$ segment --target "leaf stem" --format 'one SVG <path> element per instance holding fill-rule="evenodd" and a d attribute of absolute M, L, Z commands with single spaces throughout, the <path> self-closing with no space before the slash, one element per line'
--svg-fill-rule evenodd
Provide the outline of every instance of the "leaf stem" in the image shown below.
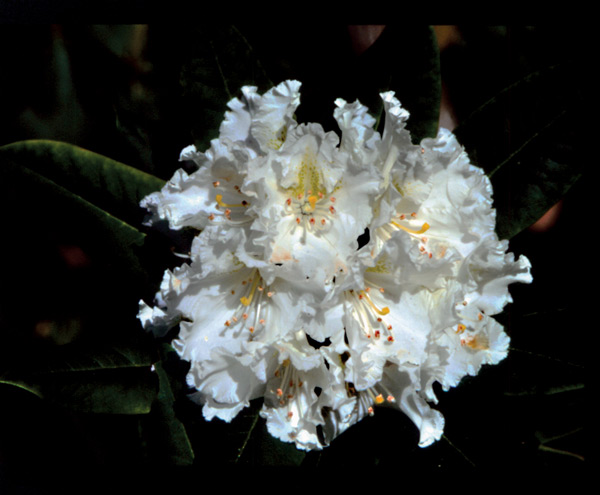
<path fill-rule="evenodd" d="M 239 449 L 238 454 L 234 462 L 235 463 L 237 463 L 240 459 L 250 439 L 252 433 L 258 421 L 259 417 L 258 411 L 255 415 L 254 420 L 250 427 L 242 445 Z"/>

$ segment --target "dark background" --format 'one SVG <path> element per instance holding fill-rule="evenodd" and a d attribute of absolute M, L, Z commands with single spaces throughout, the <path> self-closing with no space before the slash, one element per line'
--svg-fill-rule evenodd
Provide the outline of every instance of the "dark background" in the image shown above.
<path fill-rule="evenodd" d="M 352 428 L 323 451 L 304 455 L 288 449 L 278 452 L 264 448 L 259 437 L 250 442 L 237 466 L 300 465 L 307 467 L 371 467 L 442 471 L 495 468 L 505 472 L 523 469 L 552 473 L 577 471 L 584 466 L 584 348 L 590 345 L 590 309 L 583 292 L 595 266 L 589 240 L 589 184 L 580 180 L 559 203 L 549 223 L 524 230 L 512 239 L 510 251 L 531 259 L 534 284 L 510 287 L 515 300 L 499 318 L 512 339 L 510 357 L 446 393 L 440 391 L 438 407 L 446 417 L 445 438 L 428 449 L 417 448 L 417 430 L 398 412 L 383 410 Z M 168 179 L 179 165 L 177 158 L 183 146 L 208 139 L 198 133 L 197 120 L 205 116 L 195 104 L 193 89 L 185 85 L 203 30 L 167 26 L 9 25 L 0 25 L 0 145 L 32 138 L 54 139 L 76 144 Z M 60 217 L 51 223 L 37 223 L 36 208 L 2 203 L 4 221 L 2 248 L 3 267 L 0 318 L 4 342 L 1 356 L 8 362 L 23 353 L 42 353 L 51 346 L 65 346 L 89 334 L 108 339 L 123 332 L 113 322 L 127 321 L 127 337 L 147 343 L 134 318 L 140 296 L 118 282 L 119 271 L 90 254 L 73 229 L 62 229 Z M 18 476 L 31 470 L 43 472 L 51 480 L 61 479 L 57 473 L 109 466 L 142 466 L 154 464 L 160 455 L 140 432 L 146 419 L 137 416 L 81 414 L 11 386 L 0 385 L 0 478 L 12 479 L 17 489 L 45 493 L 45 483 Z M 498 27 L 458 26 L 440 48 L 444 103 L 460 126 L 477 108 L 525 74 L 566 60 L 576 66 L 582 61 L 575 29 L 558 31 L 553 27 Z M 377 98 L 364 81 L 382 76 L 354 51 L 346 26 L 313 26 L 309 39 L 279 45 L 276 40 L 285 39 L 282 29 L 244 31 L 253 47 L 270 42 L 274 51 L 287 50 L 303 83 L 302 100 L 323 99 L 322 114 L 299 115 L 300 121 L 321 120 L 326 124 L 338 95 L 353 101 L 356 92 L 365 104 Z M 558 99 L 571 98 L 578 103 L 585 76 L 573 71 L 562 93 L 535 103 L 523 116 L 507 105 L 476 127 L 463 132 L 463 142 L 478 164 L 485 165 L 489 148 L 510 154 L 529 115 L 545 112 Z M 247 419 L 240 417 L 232 425 L 203 422 L 199 408 L 186 401 L 183 389 L 175 411 L 185 424 L 196 455 L 194 467 L 229 464 L 237 427 Z M 563 138 L 543 145 L 574 167 L 584 168 L 589 144 L 580 138 L 581 125 L 561 131 Z M 349 94 L 334 94 L 338 80 L 354 73 L 356 84 L 344 86 Z M 516 201 L 514 190 L 508 187 L 495 190 L 497 201 Z M 185 374 L 185 363 L 171 362 L 173 376 Z M 397 27 L 384 30 L 381 40 L 399 35 Z M 519 182 L 518 168 L 505 183 Z M 157 283 L 165 265 L 156 263 Z M 23 201 L 35 202 L 23 189 Z M 3 188 L 18 188 L 20 184 L 2 184 Z M 146 298 L 156 289 L 144 288 Z"/>

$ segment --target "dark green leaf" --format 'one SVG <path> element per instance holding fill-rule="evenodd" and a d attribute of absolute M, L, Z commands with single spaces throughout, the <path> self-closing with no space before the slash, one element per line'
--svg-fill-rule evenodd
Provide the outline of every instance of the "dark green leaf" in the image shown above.
<path fill-rule="evenodd" d="M 101 344 L 96 342 L 92 344 L 84 343 L 76 343 L 63 346 L 32 349 L 25 355 L 13 356 L 8 368 L 0 370 L 0 383 L 12 385 L 28 391 L 43 399 L 58 403 L 74 411 L 85 412 L 119 414 L 147 414 L 158 392 L 158 381 L 156 376 L 151 370 L 151 365 L 155 359 L 150 351 L 141 345 L 131 344 Z"/>
<path fill-rule="evenodd" d="M 464 146 L 473 162 L 484 169 L 491 178 L 494 189 L 495 206 L 498 214 L 497 231 L 500 238 L 511 238 L 532 224 L 562 198 L 584 173 L 587 162 L 579 142 L 583 132 L 584 106 L 581 91 L 574 76 L 573 63 L 561 62 L 526 75 L 502 90 L 472 113 L 456 130 L 457 137 Z"/>
<path fill-rule="evenodd" d="M 9 161 L 18 166 L 25 167 L 86 200 L 91 204 L 117 218 L 132 225 L 137 225 L 144 213 L 139 207 L 139 203 L 146 195 L 159 189 L 164 185 L 164 181 L 144 172 L 106 157 L 66 143 L 43 140 L 30 140 L 11 144 L 0 147 L 0 158 L 4 161 Z"/>
<path fill-rule="evenodd" d="M 171 387 L 170 378 L 161 359 L 154 365 L 159 381 L 159 391 L 156 399 L 152 406 L 151 414 L 144 421 L 144 432 L 149 441 L 153 460 L 170 465 L 182 466 L 193 464 L 194 454 L 185 427 L 176 415 L 174 407 L 176 398 Z M 161 348 L 161 358 L 166 359 L 166 353 L 175 352 L 164 344 Z"/>
<path fill-rule="evenodd" d="M 100 256 L 105 260 L 120 260 L 121 265 L 140 280 L 144 280 L 147 268 L 139 262 L 140 252 L 146 235 L 136 227 L 144 214 L 138 203 L 147 194 L 161 187 L 163 181 L 154 177 L 100 155 L 67 144 L 48 141 L 26 141 L 0 147 L 0 173 L 5 183 L 16 185 L 8 189 L 2 200 L 4 208 L 16 208 L 18 215 L 9 219 L 9 226 L 17 230 L 14 234 L 27 242 L 43 244 L 44 240 L 28 232 L 52 228 L 54 232 L 62 232 L 71 237 L 72 242 L 79 242 L 94 255 Z"/>

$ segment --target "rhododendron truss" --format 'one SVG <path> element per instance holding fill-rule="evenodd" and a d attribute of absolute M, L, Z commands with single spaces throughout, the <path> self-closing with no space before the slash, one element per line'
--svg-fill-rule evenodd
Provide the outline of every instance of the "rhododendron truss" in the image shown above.
<path fill-rule="evenodd" d="M 195 391 L 190 397 L 203 406 L 204 417 L 229 421 L 253 399 L 264 398 L 261 413 L 271 434 L 306 450 L 323 448 L 336 436 L 380 406 L 394 407 L 405 413 L 419 429 L 421 447 L 440 439 L 445 422 L 441 413 L 429 404 L 437 402 L 433 386 L 437 382 L 445 390 L 457 385 L 464 376 L 477 374 L 482 365 L 499 363 L 507 354 L 509 339 L 494 316 L 510 301 L 509 283 L 531 281 L 529 260 L 507 253 L 507 242 L 496 238 L 491 184 L 481 169 L 473 166 L 453 135 L 442 128 L 436 137 L 413 146 L 406 125 L 409 115 L 391 91 L 381 95 L 386 118 L 383 135 L 374 130 L 375 120 L 363 105 L 337 99 L 334 112 L 342 137 L 314 123 L 297 123 L 293 116 L 300 101 L 300 82 L 286 81 L 261 96 L 254 87 L 242 87 L 242 97 L 231 101 L 218 135 L 206 152 L 186 147 L 180 158 L 198 165 L 192 174 L 179 169 L 162 190 L 145 198 L 141 204 L 151 212 L 150 224 L 166 219 L 171 229 L 197 228 L 187 263 L 165 274 L 153 308 L 141 300 L 139 317 L 144 327 L 161 337 L 178 323 L 180 332 L 172 344 L 181 357 L 191 363 L 187 382 Z"/>

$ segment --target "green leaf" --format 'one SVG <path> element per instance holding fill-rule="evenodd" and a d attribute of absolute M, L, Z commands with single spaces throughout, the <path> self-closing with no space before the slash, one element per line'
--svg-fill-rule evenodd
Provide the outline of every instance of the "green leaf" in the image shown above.
<path fill-rule="evenodd" d="M 66 233 L 93 253 L 106 260 L 120 260 L 121 266 L 144 281 L 147 269 L 139 262 L 140 250 L 147 235 L 135 227 L 145 214 L 139 206 L 139 201 L 147 194 L 160 188 L 164 182 L 152 176 L 105 157 L 65 143 L 35 140 L 15 143 L 0 147 L 0 174 L 4 183 L 15 185 L 8 189 L 2 200 L 4 208 L 13 208 L 17 204 L 16 215 L 9 218 L 9 227 L 23 233 L 17 236 L 40 244 L 40 239 L 35 237 L 34 231 L 51 228 L 55 231 Z"/>
<path fill-rule="evenodd" d="M 486 171 L 491 179 L 494 190 L 495 207 L 497 211 L 497 233 L 502 238 L 511 238 L 532 224 L 563 197 L 584 174 L 587 162 L 579 142 L 583 132 L 584 106 L 581 90 L 577 86 L 573 63 L 561 62 L 529 73 L 508 86 L 484 103 L 467 118 L 455 131 L 459 140 L 465 147 L 472 161 Z"/>
<path fill-rule="evenodd" d="M 174 407 L 176 398 L 171 385 L 169 376 L 163 361 L 168 359 L 167 354 L 174 352 L 170 346 L 163 344 L 160 348 L 161 360 L 155 364 L 155 370 L 159 380 L 159 392 L 152 406 L 151 414 L 144 421 L 144 432 L 149 441 L 152 457 L 156 461 L 170 465 L 180 466 L 191 465 L 194 459 L 194 453 L 184 425 L 177 416 Z"/>
<path fill-rule="evenodd" d="M 161 188 L 164 184 L 163 180 L 112 159 L 67 143 L 44 140 L 27 140 L 0 147 L 0 159 L 27 168 L 84 199 L 98 208 L 125 222 L 136 225 L 145 213 L 139 208 L 139 202 L 147 195 Z"/>
<path fill-rule="evenodd" d="M 61 405 L 77 412 L 111 414 L 148 414 L 158 391 L 158 381 L 156 375 L 150 370 L 155 357 L 147 348 L 137 343 L 128 344 L 122 343 L 105 344 L 97 342 L 89 343 L 79 342 L 59 347 L 49 346 L 40 348 L 28 349 L 27 354 L 13 356 L 9 359 L 5 357 L 3 367 L 0 371 L 0 383 L 15 386 L 28 391 L 41 398 Z"/>

